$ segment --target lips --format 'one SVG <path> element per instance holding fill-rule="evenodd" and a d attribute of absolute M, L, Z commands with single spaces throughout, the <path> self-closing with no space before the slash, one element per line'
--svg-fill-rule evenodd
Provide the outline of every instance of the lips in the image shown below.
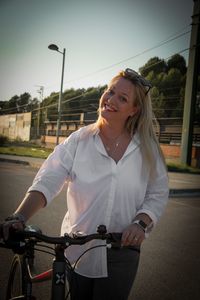
<path fill-rule="evenodd" d="M 117 110 L 116 109 L 112 107 L 107 104 L 104 104 L 103 109 L 110 112 L 116 112 Z"/>

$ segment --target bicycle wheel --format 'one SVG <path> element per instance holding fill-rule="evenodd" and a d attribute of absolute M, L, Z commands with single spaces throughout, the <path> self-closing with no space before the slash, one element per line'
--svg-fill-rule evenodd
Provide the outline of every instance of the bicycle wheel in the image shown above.
<path fill-rule="evenodd" d="M 12 262 L 8 280 L 6 295 L 6 300 L 9 300 L 13 298 L 18 297 L 17 299 L 25 299 L 24 294 L 25 284 L 23 280 L 24 278 L 24 273 L 22 259 L 19 255 L 16 254 L 14 257 Z"/>

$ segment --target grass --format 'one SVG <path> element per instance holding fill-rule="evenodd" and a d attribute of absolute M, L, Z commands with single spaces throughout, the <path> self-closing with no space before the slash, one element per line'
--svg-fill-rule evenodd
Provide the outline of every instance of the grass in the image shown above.
<path fill-rule="evenodd" d="M 25 156 L 30 157 L 41 158 L 46 159 L 53 150 L 51 149 L 41 147 L 37 145 L 26 143 L 23 147 L 20 143 L 19 145 L 15 144 L 9 144 L 5 146 L 0 147 L 0 154 L 14 155 L 19 156 Z M 169 172 L 178 172 L 196 174 L 200 174 L 200 169 L 181 164 L 175 162 L 171 162 L 167 161 L 167 167 Z"/>
<path fill-rule="evenodd" d="M 43 158 L 43 159 L 47 158 L 49 154 L 53 151 L 52 149 L 42 148 L 41 148 L 37 146 L 32 147 L 32 146 L 25 147 L 21 146 L 7 146 L 9 147 L 2 146 L 4 147 L 0 147 L 0 154 L 14 155 L 19 156 L 23 156 L 39 158 Z"/>

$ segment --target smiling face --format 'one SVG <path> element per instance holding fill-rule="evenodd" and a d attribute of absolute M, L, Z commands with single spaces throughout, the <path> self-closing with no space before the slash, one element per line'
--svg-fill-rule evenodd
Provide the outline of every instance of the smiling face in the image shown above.
<path fill-rule="evenodd" d="M 125 126 L 125 124 L 128 118 L 131 117 L 137 113 L 138 109 L 134 103 L 135 95 L 135 86 L 128 80 L 122 77 L 119 77 L 112 81 L 109 85 L 107 89 L 103 94 L 100 100 L 100 116 L 108 122 L 115 122 L 119 125 Z"/>

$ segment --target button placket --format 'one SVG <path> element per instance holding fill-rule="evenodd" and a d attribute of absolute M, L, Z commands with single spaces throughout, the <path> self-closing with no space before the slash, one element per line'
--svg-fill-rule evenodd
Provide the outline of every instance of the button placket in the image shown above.
<path fill-rule="evenodd" d="M 108 228 L 109 227 L 111 218 L 112 210 L 114 202 L 115 195 L 116 189 L 117 179 L 116 181 L 117 166 L 115 162 L 111 159 L 110 159 L 112 174 L 110 185 L 110 192 L 108 196 L 107 209 L 105 215 L 105 224 Z"/>

